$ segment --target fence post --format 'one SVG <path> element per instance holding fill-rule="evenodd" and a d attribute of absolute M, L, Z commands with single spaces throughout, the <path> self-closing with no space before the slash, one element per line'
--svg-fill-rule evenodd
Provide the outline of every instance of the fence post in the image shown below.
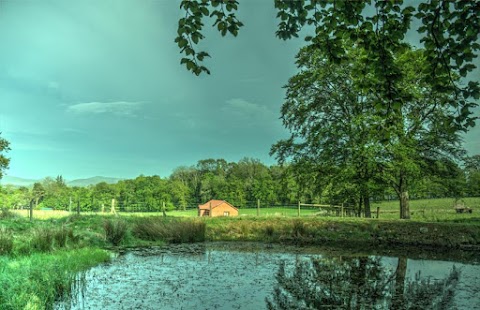
<path fill-rule="evenodd" d="M 31 222 L 33 219 L 33 200 L 34 202 L 33 198 L 30 202 L 29 214 L 29 218 Z"/>
<path fill-rule="evenodd" d="M 112 198 L 111 208 L 111 212 L 112 214 L 116 214 L 115 205 L 115 198 Z"/>
<path fill-rule="evenodd" d="M 341 207 L 341 216 L 343 219 L 344 215 L 344 206 L 342 202 Z"/>
<path fill-rule="evenodd" d="M 210 201 L 209 206 L 209 217 L 212 217 L 212 204 Z"/>
<path fill-rule="evenodd" d="M 260 199 L 257 199 L 257 216 L 259 216 L 260 206 Z"/>
<path fill-rule="evenodd" d="M 376 210 L 377 216 L 377 220 L 379 217 L 380 211 L 380 207 L 377 207 L 377 212 Z"/>
<path fill-rule="evenodd" d="M 297 214 L 299 218 L 300 216 L 300 210 L 301 206 L 300 205 L 300 201 L 298 201 L 298 205 Z"/>

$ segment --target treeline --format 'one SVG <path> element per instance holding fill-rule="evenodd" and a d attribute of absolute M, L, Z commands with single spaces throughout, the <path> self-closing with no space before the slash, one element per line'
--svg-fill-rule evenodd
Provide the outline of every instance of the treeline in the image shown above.
<path fill-rule="evenodd" d="M 283 205 L 294 205 L 299 201 L 306 203 L 344 204 L 354 208 L 361 197 L 358 189 L 349 181 L 326 174 L 322 174 L 318 167 L 295 164 L 267 166 L 257 159 L 245 158 L 237 162 L 228 162 L 223 159 L 207 159 L 198 161 L 194 166 L 184 166 L 176 168 L 168 178 L 141 175 L 135 179 L 123 180 L 115 184 L 100 183 L 86 187 L 68 187 L 62 176 L 45 178 L 42 182 L 35 183 L 32 188 L 5 186 L 0 189 L 0 207 L 12 209 L 28 208 L 31 203 L 36 208 L 51 208 L 59 210 L 72 210 L 91 211 L 110 210 L 112 199 L 115 199 L 115 207 L 121 211 L 161 211 L 164 204 L 167 210 L 192 208 L 211 199 L 224 199 L 241 208 L 256 206 L 258 200 L 264 206 Z M 462 166 L 452 162 L 443 162 L 433 163 L 431 169 L 435 170 L 436 174 L 427 174 L 412 183 L 411 199 L 451 197 L 480 196 L 480 155 L 466 158 Z M 396 199 L 395 193 L 386 186 L 377 183 L 371 199 L 376 200 Z"/>

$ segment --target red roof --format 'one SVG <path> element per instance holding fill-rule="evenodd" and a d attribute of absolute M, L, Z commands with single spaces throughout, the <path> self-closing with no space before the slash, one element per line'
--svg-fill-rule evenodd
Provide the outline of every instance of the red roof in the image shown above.
<path fill-rule="evenodd" d="M 209 210 L 210 208 L 210 203 L 212 209 L 224 203 L 225 203 L 231 206 L 232 208 L 237 209 L 232 205 L 226 201 L 224 200 L 211 200 L 206 203 L 202 205 L 199 205 L 198 208 L 202 210 Z"/>

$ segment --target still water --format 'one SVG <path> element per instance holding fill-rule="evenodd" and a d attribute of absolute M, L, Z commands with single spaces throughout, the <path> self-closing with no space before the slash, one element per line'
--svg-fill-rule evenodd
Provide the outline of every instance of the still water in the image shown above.
<path fill-rule="evenodd" d="M 480 309 L 480 266 L 474 255 L 456 262 L 444 259 L 430 259 L 428 254 L 417 255 L 398 253 L 385 256 L 359 254 L 337 250 L 249 243 L 205 243 L 185 245 L 171 245 L 163 247 L 131 250 L 120 254 L 110 263 L 98 266 L 79 276 L 79 284 L 75 286 L 72 300 L 57 304 L 55 309 L 264 309 L 416 309 Z"/>

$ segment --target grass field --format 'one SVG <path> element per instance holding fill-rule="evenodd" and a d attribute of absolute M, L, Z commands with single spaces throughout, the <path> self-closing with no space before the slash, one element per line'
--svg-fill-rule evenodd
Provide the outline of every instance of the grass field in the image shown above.
<path fill-rule="evenodd" d="M 480 197 L 472 197 L 461 199 L 465 206 L 473 209 L 473 214 L 458 214 L 454 209 L 455 199 L 451 198 L 411 200 L 410 205 L 411 219 L 421 221 L 451 221 L 469 219 L 473 217 L 477 217 L 480 212 Z M 399 201 L 385 201 L 380 202 L 372 203 L 371 209 L 373 218 L 377 216 L 377 208 L 379 208 L 379 217 L 382 219 L 399 219 Z M 259 217 L 294 217 L 298 216 L 298 211 L 296 207 L 266 207 L 259 210 Z M 45 210 L 34 210 L 34 218 L 38 219 L 59 218 L 71 215 L 68 211 L 57 210 L 53 211 Z M 336 215 L 317 208 L 308 208 L 302 207 L 300 214 L 303 217 L 329 217 Z M 180 210 L 168 211 L 166 215 L 177 217 L 197 217 L 197 209 L 189 209 L 184 211 Z M 242 217 L 253 217 L 257 216 L 257 208 L 239 208 L 239 215 Z M 162 216 L 162 212 L 145 212 L 125 213 L 121 212 L 120 215 L 131 216 L 149 216 L 157 214 Z M 28 210 L 14 210 L 13 212 L 22 216 L 28 216 Z M 101 214 L 103 213 L 86 212 L 82 212 L 82 215 L 88 215 Z M 107 216 L 111 213 L 105 213 Z"/>
<path fill-rule="evenodd" d="M 473 209 L 473 214 L 457 214 L 454 208 L 455 199 L 451 198 L 429 199 L 411 200 L 409 204 L 410 206 L 411 219 L 417 220 L 436 221 L 447 221 L 461 219 L 466 219 L 479 216 L 480 210 L 480 197 L 470 197 L 461 199 L 465 206 Z M 377 207 L 380 207 L 380 218 L 389 219 L 399 219 L 399 201 L 382 201 L 384 202 L 372 203 L 372 213 L 376 213 Z"/>

